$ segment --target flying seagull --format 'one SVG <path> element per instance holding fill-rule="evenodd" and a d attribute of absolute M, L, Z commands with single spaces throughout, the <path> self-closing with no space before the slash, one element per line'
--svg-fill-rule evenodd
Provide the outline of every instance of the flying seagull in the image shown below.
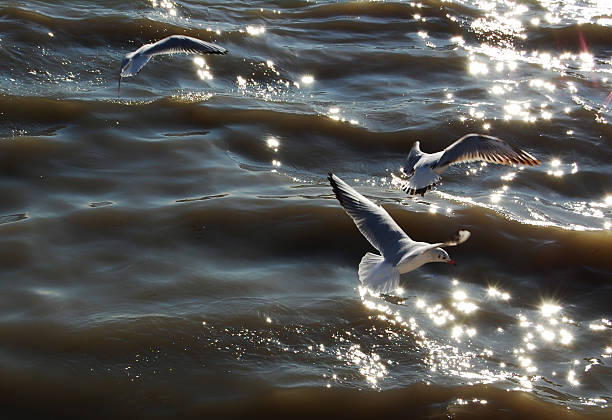
<path fill-rule="evenodd" d="M 532 166 L 541 164 L 539 160 L 520 148 L 514 146 L 499 138 L 482 134 L 467 134 L 459 139 L 443 150 L 432 154 L 422 152 L 418 141 L 415 142 L 404 164 L 403 172 L 409 177 L 400 188 L 409 194 L 423 194 L 430 189 L 441 179 L 440 175 L 451 165 L 464 162 L 479 161 L 508 165 L 519 164 Z"/>
<path fill-rule="evenodd" d="M 216 44 L 200 40 L 200 39 L 182 35 L 173 35 L 153 43 L 144 45 L 132 52 L 126 54 L 122 61 L 119 79 L 119 92 L 122 77 L 128 77 L 136 75 L 148 62 L 153 56 L 157 55 L 178 53 L 193 54 L 226 54 L 228 50 Z"/>
<path fill-rule="evenodd" d="M 446 242 L 433 244 L 413 241 L 397 224 L 382 206 L 378 206 L 355 190 L 331 172 L 328 177 L 336 197 L 346 212 L 353 220 L 360 231 L 373 246 L 379 251 L 381 255 L 376 255 L 369 252 L 365 254 L 360 263 L 358 273 L 361 283 L 371 291 L 377 293 L 391 294 L 398 288 L 400 275 L 412 271 L 429 262 L 442 262 L 456 264 L 442 247 L 458 245 L 466 241 L 470 236 L 470 232 L 466 230 L 459 230 L 452 239 Z"/>

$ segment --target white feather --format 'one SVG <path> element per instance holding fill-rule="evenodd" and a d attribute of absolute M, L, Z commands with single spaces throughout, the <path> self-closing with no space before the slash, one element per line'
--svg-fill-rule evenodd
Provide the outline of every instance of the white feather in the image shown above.
<path fill-rule="evenodd" d="M 416 169 L 411 177 L 402 185 L 402 189 L 407 192 L 421 190 L 439 182 L 441 177 L 431 169 L 431 167 L 424 166 Z"/>
<path fill-rule="evenodd" d="M 193 54 L 226 54 L 228 51 L 224 48 L 216 44 L 197 39 L 192 37 L 181 35 L 172 35 L 154 43 L 146 44 L 134 51 L 126 54 L 122 61 L 120 71 L 118 92 L 120 92 L 121 78 L 134 76 L 147 64 L 152 57 L 157 55 L 178 53 Z"/>
<path fill-rule="evenodd" d="M 152 57 L 149 55 L 139 55 L 134 57 L 130 58 L 124 67 L 122 67 L 121 73 L 121 77 L 128 77 L 136 75 L 148 62 Z"/>
<path fill-rule="evenodd" d="M 399 272 L 395 266 L 386 261 L 382 256 L 373 254 L 368 252 L 364 256 L 360 262 L 358 271 L 359 279 L 363 285 L 371 291 L 376 293 L 389 294 L 393 293 L 399 287 Z"/>
<path fill-rule="evenodd" d="M 469 236 L 469 231 L 460 231 L 449 242 L 433 244 L 413 241 L 397 224 L 385 210 L 360 194 L 334 174 L 330 173 L 328 178 L 337 199 L 363 235 L 383 255 L 377 255 L 367 252 L 360 262 L 358 272 L 361 283 L 373 292 L 391 294 L 398 288 L 400 274 L 407 273 L 429 262 L 453 262 L 445 251 L 439 247 L 452 246 L 467 240 Z"/>
<path fill-rule="evenodd" d="M 419 142 L 415 142 L 404 164 L 403 171 L 411 177 L 403 184 L 402 189 L 409 194 L 422 194 L 434 184 L 439 182 L 441 174 L 451 165 L 464 162 L 479 161 L 509 165 L 538 165 L 540 161 L 525 151 L 498 138 L 482 134 L 469 134 L 462 137 L 441 151 L 433 153 L 425 153 L 420 150 Z"/>

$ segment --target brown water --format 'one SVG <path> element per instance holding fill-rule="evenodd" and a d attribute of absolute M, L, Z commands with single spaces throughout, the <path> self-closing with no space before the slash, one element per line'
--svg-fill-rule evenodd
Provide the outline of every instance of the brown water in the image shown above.
<path fill-rule="evenodd" d="M 612 7 L 607 0 L 577 1 L 261 2 L 139 1 L 10 1 L 0 2 L 0 407 L 9 418 L 226 417 L 374 417 L 382 414 L 418 418 L 610 418 L 612 394 L 612 160 L 609 97 L 612 90 Z M 444 241 L 461 226 L 473 232 L 469 242 L 448 250 L 458 267 L 432 263 L 402 277 L 402 297 L 371 297 L 358 290 L 357 264 L 370 247 L 335 200 L 325 177 L 331 170 L 388 210 L 414 240 Z M 463 165 L 449 170 L 435 192 L 409 199 L 393 180 L 415 139 L 425 151 L 436 151 L 468 132 L 483 132 L 503 138 L 542 159 L 539 168 Z M 231 52 L 224 57 L 156 57 L 136 77 L 123 79 L 121 97 L 117 99 L 117 75 L 123 54 L 170 34 L 186 34 L 219 43 Z"/>

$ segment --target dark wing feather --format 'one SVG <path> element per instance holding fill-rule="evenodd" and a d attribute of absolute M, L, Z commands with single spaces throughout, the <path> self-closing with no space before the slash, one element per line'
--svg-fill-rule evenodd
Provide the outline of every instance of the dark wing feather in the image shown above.
<path fill-rule="evenodd" d="M 192 37 L 181 35 L 172 35 L 157 42 L 151 45 L 149 49 L 145 53 L 152 56 L 155 55 L 177 53 L 208 54 L 226 54 L 228 50 L 216 44 L 200 40 Z"/>
<path fill-rule="evenodd" d="M 428 244 L 415 250 L 415 252 L 421 253 L 426 251 L 430 249 L 434 249 L 439 247 L 441 248 L 451 246 L 456 246 L 468 240 L 471 235 L 470 231 L 461 229 L 457 231 L 453 237 L 449 240 L 443 243 Z"/>
<path fill-rule="evenodd" d="M 452 238 L 441 245 L 442 246 L 455 246 L 467 241 L 471 235 L 471 232 L 467 230 L 458 230 Z"/>
<path fill-rule="evenodd" d="M 495 137 L 481 134 L 469 134 L 464 136 L 446 148 L 438 163 L 434 166 L 441 167 L 457 163 L 475 161 L 482 161 L 507 165 L 539 165 L 540 161 L 527 152 L 500 139 Z"/>

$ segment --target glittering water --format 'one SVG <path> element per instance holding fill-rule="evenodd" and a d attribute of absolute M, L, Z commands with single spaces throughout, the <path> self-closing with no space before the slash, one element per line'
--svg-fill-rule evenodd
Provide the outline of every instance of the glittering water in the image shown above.
<path fill-rule="evenodd" d="M 14 416 L 99 417 L 240 417 L 256 415 L 373 417 L 385 406 L 390 414 L 432 418 L 610 417 L 612 337 L 611 333 L 612 211 L 610 103 L 612 99 L 612 10 L 609 0 L 519 1 L 337 2 L 327 1 L 219 2 L 149 0 L 116 2 L 14 1 L 0 4 L 0 320 L 0 403 Z M 385 207 L 412 238 L 432 242 L 445 240 L 461 226 L 473 232 L 469 241 L 449 251 L 457 268 L 431 264 L 404 276 L 396 296 L 373 296 L 358 287 L 357 266 L 363 253 L 372 250 L 334 198 L 325 177 L 330 170 Z M 437 190 L 411 198 L 400 190 L 402 163 L 415 140 L 425 152 L 437 151 L 470 131 L 501 137 L 540 158 L 541 166 L 524 168 L 475 163 L 449 168 Z M 118 64 L 125 53 L 171 34 L 185 34 L 221 44 L 228 56 L 157 56 L 135 77 L 124 79 L 117 98 Z"/>

